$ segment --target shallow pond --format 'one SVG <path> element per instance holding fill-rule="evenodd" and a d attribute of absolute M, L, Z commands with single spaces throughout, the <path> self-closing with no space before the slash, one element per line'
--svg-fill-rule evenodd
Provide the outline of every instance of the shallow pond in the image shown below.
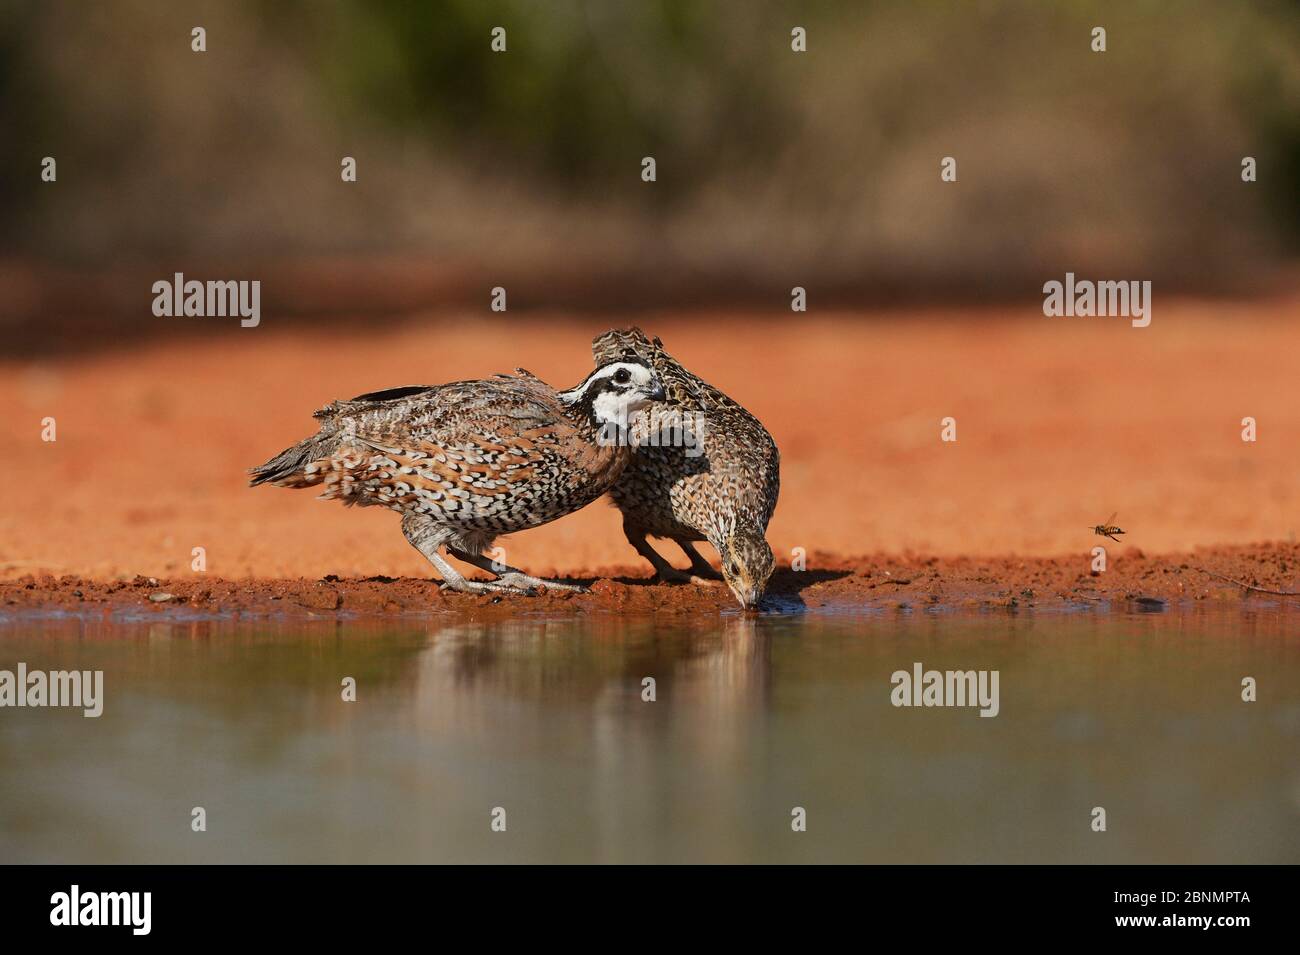
<path fill-rule="evenodd" d="M 1295 618 L 1274 612 L 1014 615 L 820 614 L 711 617 L 702 622 L 609 616 L 475 623 L 459 617 L 385 622 L 229 621 L 114 623 L 73 618 L 0 620 L 0 670 L 103 670 L 103 714 L 85 719 L 80 709 L 0 708 L 0 862 L 411 862 L 438 861 L 678 862 L 1299 862 L 1300 858 L 1300 645 Z M 998 671 L 997 716 L 981 718 L 978 707 L 896 707 L 893 673 L 923 670 Z M 1244 677 L 1257 680 L 1258 702 L 1242 702 Z M 206 832 L 191 831 L 193 808 L 206 811 Z M 1094 807 L 1105 808 L 1106 832 L 1093 832 Z M 356 702 L 342 699 L 348 676 L 356 680 Z M 799 807 L 807 830 L 793 831 Z"/>

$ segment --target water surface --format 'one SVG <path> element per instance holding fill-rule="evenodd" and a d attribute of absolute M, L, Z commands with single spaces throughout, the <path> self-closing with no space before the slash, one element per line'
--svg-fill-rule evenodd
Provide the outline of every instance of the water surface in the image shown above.
<path fill-rule="evenodd" d="M 390 621 L 113 623 L 72 618 L 0 620 L 0 668 L 104 670 L 104 714 L 88 720 L 77 710 L 0 708 L 0 862 L 358 862 L 513 861 L 604 862 L 1300 862 L 1300 642 L 1293 619 L 1276 613 L 1225 613 L 987 615 L 833 614 L 624 619 L 613 615 L 475 623 L 460 617 Z M 1000 713 L 989 719 L 968 708 L 895 708 L 890 675 L 919 661 L 928 669 L 999 670 Z M 1245 676 L 1258 680 L 1259 702 L 1240 700 Z M 1106 808 L 1107 832 L 1091 831 L 1092 808 Z M 191 810 L 206 809 L 207 832 L 191 832 Z M 791 831 L 792 808 L 806 810 L 807 832 Z M 357 702 L 341 700 L 343 678 L 356 678 Z M 490 828 L 496 807 L 505 809 L 506 832 Z M 656 701 L 642 700 L 646 677 L 656 680 Z"/>

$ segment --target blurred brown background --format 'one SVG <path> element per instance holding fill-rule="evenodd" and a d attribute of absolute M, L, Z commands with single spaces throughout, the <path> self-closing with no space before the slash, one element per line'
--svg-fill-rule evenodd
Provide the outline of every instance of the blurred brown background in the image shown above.
<path fill-rule="evenodd" d="M 1104 273 L 1152 279 L 1162 289 L 1249 292 L 1277 278 L 1300 240 L 1300 4 L 1287 2 L 1145 4 L 986 0 L 972 3 L 536 2 L 142 2 L 9 2 L 0 12 L 0 305 L 12 345 L 57 326 L 119 324 L 121 334 L 158 333 L 138 286 L 175 271 L 264 279 L 264 308 L 275 315 L 403 311 L 438 303 L 483 304 L 486 287 L 507 286 L 512 307 L 637 308 L 696 302 L 786 305 L 792 285 L 807 286 L 814 304 L 864 304 L 908 298 L 954 301 L 1037 297 L 1045 275 Z M 958 158 L 958 183 L 939 183 L 941 157 Z M 790 52 L 791 27 L 807 28 L 809 53 Z M 1241 183 L 1240 159 L 1258 159 L 1259 182 Z M 340 182 L 341 157 L 357 158 L 358 182 Z M 492 27 L 507 28 L 508 53 L 489 50 Z M 41 183 L 39 162 L 55 156 L 59 182 Z M 640 159 L 657 159 L 658 182 L 641 182 Z M 207 29 L 207 53 L 191 52 L 190 29 Z M 1091 52 L 1090 30 L 1106 27 L 1108 51 Z"/>

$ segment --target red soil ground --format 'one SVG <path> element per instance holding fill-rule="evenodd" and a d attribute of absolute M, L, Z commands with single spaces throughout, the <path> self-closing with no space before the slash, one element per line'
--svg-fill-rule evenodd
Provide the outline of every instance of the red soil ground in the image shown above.
<path fill-rule="evenodd" d="M 1278 590 L 1300 589 L 1293 543 L 1300 520 L 1300 417 L 1295 360 L 1300 351 L 1300 295 L 1247 303 L 1156 300 L 1151 327 L 1137 330 L 1119 318 L 1044 318 L 1037 306 L 975 311 L 909 309 L 860 314 L 648 314 L 635 317 L 693 369 L 743 402 L 766 423 L 783 451 L 783 487 L 769 539 L 786 567 L 794 547 L 808 552 L 808 572 L 849 571 L 802 590 L 805 600 L 838 595 L 924 602 L 934 590 L 997 601 L 1031 588 L 1058 598 L 1078 582 L 1111 596 L 1238 593 L 1232 586 L 1181 567 L 1204 566 Z M 0 571 L 6 599 L 76 590 L 98 596 L 124 581 L 130 595 L 158 588 L 129 582 L 153 576 L 189 601 L 222 603 L 243 587 L 258 600 L 341 588 L 321 578 L 426 578 L 431 569 L 402 539 L 393 513 L 317 502 L 309 492 L 247 487 L 244 471 L 314 430 L 310 412 L 331 399 L 394 386 L 480 377 L 521 364 L 556 385 L 568 386 L 588 372 L 591 334 L 631 320 L 621 315 L 574 318 L 534 315 L 427 314 L 400 321 L 374 318 L 323 333 L 301 323 L 282 329 L 270 313 L 255 330 L 228 323 L 199 338 L 179 323 L 222 320 L 156 319 L 157 334 L 117 349 L 75 356 L 3 360 L 0 401 L 8 411 L 0 425 L 13 484 L 0 511 Z M 509 562 L 531 572 L 589 578 L 645 573 L 623 538 L 617 513 L 601 502 L 552 525 L 505 539 Z M 341 606 L 405 608 L 480 598 L 441 597 L 415 581 L 342 585 Z M 727 605 L 726 593 L 606 584 L 611 602 L 670 601 L 683 607 Z M 1129 533 L 1119 546 L 1095 537 L 1089 528 L 1112 514 Z M 1102 578 L 1087 577 L 1091 548 L 1099 542 L 1110 547 L 1111 567 Z M 940 419 L 957 418 L 958 442 L 940 442 Z M 207 573 L 190 570 L 192 547 L 206 548 Z M 1258 421 L 1258 442 L 1240 440 L 1245 415 Z M 791 592 L 811 579 L 785 572 L 777 586 Z M 42 418 L 57 420 L 57 442 L 41 441 Z M 907 574 L 913 583 L 886 582 L 884 571 Z M 904 556 L 851 560 L 864 552 Z"/>
<path fill-rule="evenodd" d="M 1300 594 L 1281 596 L 1300 562 L 1300 544 L 1220 549 L 1180 557 L 1148 558 L 1134 548 L 1110 562 L 1105 574 L 1092 574 L 1083 562 L 1067 558 L 957 558 L 880 556 L 845 559 L 814 553 L 816 569 L 798 573 L 784 568 L 775 574 L 763 609 L 778 611 L 801 609 L 934 610 L 1124 610 L 1145 612 L 1201 606 L 1244 609 L 1267 606 L 1291 612 L 1300 609 Z M 85 614 L 145 613 L 165 616 L 179 613 L 311 616 L 327 614 L 467 613 L 480 617 L 512 616 L 520 612 L 560 614 L 599 612 L 670 614 L 739 611 L 725 587 L 657 584 L 645 578 L 641 568 L 600 567 L 571 579 L 591 586 L 588 595 L 559 591 L 524 597 L 479 596 L 445 593 L 427 579 L 377 577 L 365 579 L 227 580 L 190 576 L 168 579 L 137 577 L 128 581 L 98 581 L 73 576 L 33 575 L 0 582 L 0 613 L 56 610 Z"/>

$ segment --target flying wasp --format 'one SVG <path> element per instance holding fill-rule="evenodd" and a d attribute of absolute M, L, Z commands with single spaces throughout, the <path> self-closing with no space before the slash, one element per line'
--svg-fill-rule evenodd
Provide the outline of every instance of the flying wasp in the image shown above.
<path fill-rule="evenodd" d="M 1120 542 L 1119 537 L 1115 536 L 1127 533 L 1121 528 L 1112 523 L 1117 515 L 1117 512 L 1112 514 L 1106 523 L 1097 525 L 1092 528 L 1094 534 L 1107 537 L 1117 542 Z"/>

